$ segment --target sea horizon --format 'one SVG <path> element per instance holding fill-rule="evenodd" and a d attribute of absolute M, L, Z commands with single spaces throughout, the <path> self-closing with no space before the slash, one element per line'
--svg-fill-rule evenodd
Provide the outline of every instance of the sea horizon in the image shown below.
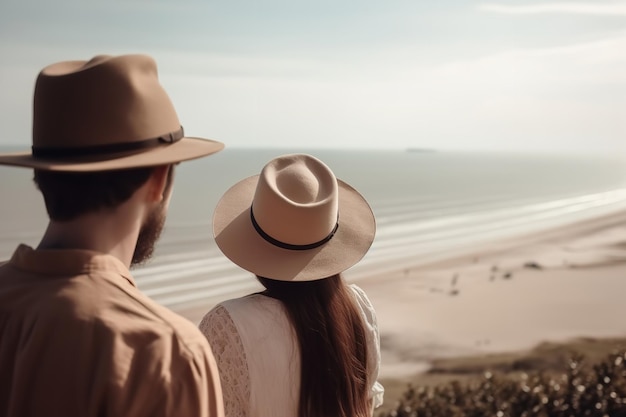
<path fill-rule="evenodd" d="M 436 152 L 263 148 L 229 148 L 215 155 L 177 166 L 174 192 L 164 232 L 151 261 L 133 271 L 139 287 L 147 294 L 166 306 L 177 309 L 218 301 L 227 297 L 239 296 L 259 288 L 249 273 L 234 266 L 216 248 L 212 238 L 211 223 L 212 212 L 220 196 L 238 180 L 259 173 L 264 164 L 274 157 L 286 153 L 310 153 L 328 164 L 338 177 L 359 190 L 369 202 L 377 220 L 377 235 L 370 251 L 360 264 L 347 272 L 347 276 L 355 279 L 369 271 L 378 271 L 391 263 L 399 268 L 404 264 L 448 254 L 483 243 L 538 231 L 604 215 L 626 208 L 626 162 L 618 157 L 454 152 Z M 0 209 L 0 258 L 7 259 L 19 242 L 36 246 L 47 223 L 43 201 L 32 181 L 30 169 L 2 167 L 0 191 L 6 200 Z"/>

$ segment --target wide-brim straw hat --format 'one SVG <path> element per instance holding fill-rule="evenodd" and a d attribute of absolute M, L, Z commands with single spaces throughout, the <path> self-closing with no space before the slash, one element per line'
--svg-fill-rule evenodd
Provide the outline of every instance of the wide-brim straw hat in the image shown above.
<path fill-rule="evenodd" d="M 43 170 L 80 172 L 116 170 L 170 164 L 201 157 L 220 151 L 225 146 L 218 141 L 185 136 L 174 107 L 166 92 L 159 82 L 156 63 L 151 57 L 144 55 L 131 55 L 113 56 L 99 55 L 88 61 L 64 61 L 46 67 L 38 75 L 35 87 L 33 109 L 32 151 L 0 154 L 0 164 L 35 168 Z"/>
<path fill-rule="evenodd" d="M 213 228 L 215 240 L 221 251 L 238 266 L 259 276 L 282 281 L 310 281 L 329 277 L 344 271 L 357 263 L 367 253 L 374 239 L 376 226 L 372 210 L 362 195 L 349 185 L 337 179 L 328 166 L 314 156 L 303 154 L 291 154 L 277 157 L 265 165 L 260 174 L 242 180 L 229 189 L 218 202 L 213 216 Z"/>

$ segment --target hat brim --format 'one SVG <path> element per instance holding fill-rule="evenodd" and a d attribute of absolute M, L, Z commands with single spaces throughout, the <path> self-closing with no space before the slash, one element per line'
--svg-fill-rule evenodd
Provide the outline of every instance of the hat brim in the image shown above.
<path fill-rule="evenodd" d="M 222 252 L 233 262 L 242 268 L 258 276 L 283 281 L 310 281 L 329 277 L 346 270 L 357 263 L 368 251 L 374 239 L 376 226 L 374 216 L 370 207 L 364 198 L 355 190 L 343 181 L 338 180 L 339 190 L 339 223 L 336 233 L 328 242 L 314 249 L 304 250 L 285 249 L 271 244 L 258 234 L 251 221 L 250 210 L 259 175 L 242 180 L 229 189 L 217 204 L 213 218 L 213 230 L 216 243 Z"/>
<path fill-rule="evenodd" d="M 5 154 L 0 154 L 0 165 L 6 165 L 32 168 L 51 171 L 82 172 L 104 171 L 137 168 L 170 164 L 198 158 L 218 152 L 224 148 L 224 144 L 214 140 L 191 137 L 184 137 L 178 141 L 170 144 L 165 144 L 146 150 L 131 152 L 66 159 L 54 158 L 55 159 L 34 158 L 30 152 L 24 152 Z"/>

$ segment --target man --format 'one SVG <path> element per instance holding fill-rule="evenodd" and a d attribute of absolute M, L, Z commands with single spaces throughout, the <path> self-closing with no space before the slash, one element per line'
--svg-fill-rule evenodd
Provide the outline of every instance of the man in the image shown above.
<path fill-rule="evenodd" d="M 128 268 L 148 258 L 163 226 L 171 192 L 174 164 L 221 151 L 223 144 L 215 141 L 185 137 L 173 105 L 158 80 L 155 61 L 145 55 L 115 56 L 98 56 L 89 61 L 60 62 L 44 68 L 37 78 L 34 100 L 32 152 L 0 155 L 0 164 L 35 168 L 35 182 L 43 194 L 50 222 L 36 250 L 20 244 L 10 260 L 0 266 L 0 416 L 172 416 L 191 417 L 224 415 L 217 367 L 207 341 L 194 324 L 152 301 L 138 290 Z"/>

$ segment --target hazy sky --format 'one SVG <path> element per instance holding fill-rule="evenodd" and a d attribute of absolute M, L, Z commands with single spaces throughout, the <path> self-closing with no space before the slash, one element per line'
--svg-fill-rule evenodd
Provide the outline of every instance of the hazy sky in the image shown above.
<path fill-rule="evenodd" d="M 597 152 L 626 153 L 626 1 L 433 0 L 277 0 L 213 1 L 191 0 L 0 0 L 0 144 L 30 145 L 32 87 L 38 70 L 49 63 L 70 59 L 88 59 L 97 54 L 148 53 L 157 59 L 161 80 L 172 97 L 187 134 L 218 139 L 230 146 L 284 146 L 390 148 L 420 147 L 441 149 Z"/>

